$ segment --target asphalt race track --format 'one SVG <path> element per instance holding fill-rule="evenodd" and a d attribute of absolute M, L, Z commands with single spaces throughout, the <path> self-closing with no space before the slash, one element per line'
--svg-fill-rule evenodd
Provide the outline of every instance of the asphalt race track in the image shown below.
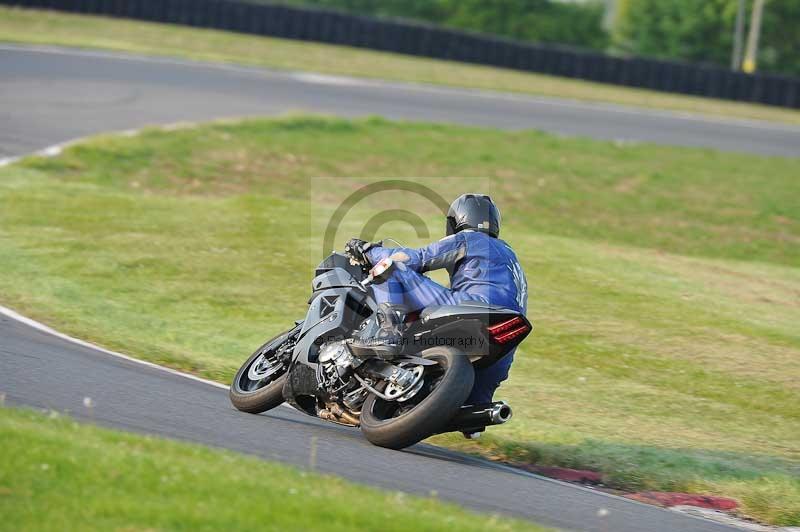
<path fill-rule="evenodd" d="M 421 119 L 511 128 L 538 128 L 561 133 L 693 145 L 785 155 L 800 153 L 800 128 L 728 121 L 709 121 L 608 106 L 369 82 L 287 73 L 71 51 L 0 47 L 0 157 L 19 155 L 88 134 L 139 127 L 148 124 L 283 112 L 295 108 L 350 116 L 378 114 L 394 118 Z M 435 490 L 439 497 L 479 510 L 517 516 L 562 529 L 627 532 L 662 531 L 713 532 L 734 528 L 551 480 L 422 444 L 398 453 L 369 445 L 358 431 L 318 421 L 284 406 L 259 417 L 238 412 L 230 406 L 225 389 L 73 343 L 0 314 L 0 389 L 9 404 L 56 409 L 112 427 L 204 443 L 308 467 L 312 438 L 316 436 L 316 469 L 376 486 L 426 495 Z M 89 396 L 95 405 L 90 414 L 82 403 Z M 597 516 L 600 509 L 609 511 L 606 517 Z"/>
<path fill-rule="evenodd" d="M 0 391 L 6 392 L 8 404 L 55 409 L 108 426 L 188 440 L 250 453 L 273 460 L 309 466 L 312 437 L 317 436 L 316 469 L 388 489 L 428 495 L 433 489 L 440 497 L 477 509 L 529 518 L 546 525 L 567 529 L 625 532 L 668 531 L 712 532 L 731 529 L 715 523 L 550 480 L 422 444 L 399 453 L 370 445 L 357 430 L 326 423 L 282 406 L 272 412 L 256 416 L 234 411 L 224 389 L 74 344 L 0 315 Z M 83 397 L 90 397 L 95 405 L 90 413 L 83 405 Z M 601 519 L 596 513 L 604 507 L 609 514 Z"/>
<path fill-rule="evenodd" d="M 380 115 L 395 119 L 436 121 L 512 129 L 534 128 L 565 135 L 578 135 L 604 139 L 695 146 L 782 156 L 800 156 L 800 127 L 759 122 L 704 118 L 608 105 L 486 92 L 352 79 L 301 73 L 292 73 L 102 53 L 49 49 L 26 49 L 0 45 L 0 158 L 31 151 L 69 139 L 95 133 L 189 120 L 194 121 L 255 114 L 268 115 L 302 110 L 349 116 Z"/>

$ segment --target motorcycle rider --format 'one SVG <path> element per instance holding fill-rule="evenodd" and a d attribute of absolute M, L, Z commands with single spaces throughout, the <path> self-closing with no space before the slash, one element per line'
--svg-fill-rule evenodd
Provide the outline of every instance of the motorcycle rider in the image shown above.
<path fill-rule="evenodd" d="M 446 237 L 425 247 L 417 249 L 400 247 L 392 248 L 354 238 L 347 242 L 345 252 L 353 261 L 370 267 L 386 257 L 392 257 L 395 265 L 386 281 L 373 285 L 381 328 L 377 337 L 363 342 L 371 349 L 388 354 L 399 352 L 402 336 L 398 330 L 407 311 L 415 312 L 432 305 L 453 305 L 468 301 L 480 301 L 488 304 L 501 306 L 525 313 L 527 308 L 527 285 L 525 276 L 514 252 L 508 244 L 499 238 L 501 217 L 498 208 L 487 194 L 463 194 L 450 204 L 446 219 Z M 476 404 L 490 402 L 494 392 L 507 377 L 514 355 L 512 351 L 491 366 L 476 370 L 473 389 L 465 404 Z M 449 289 L 426 277 L 423 272 L 446 268 L 450 277 Z M 468 437 L 475 437 L 479 434 L 464 434 Z"/>

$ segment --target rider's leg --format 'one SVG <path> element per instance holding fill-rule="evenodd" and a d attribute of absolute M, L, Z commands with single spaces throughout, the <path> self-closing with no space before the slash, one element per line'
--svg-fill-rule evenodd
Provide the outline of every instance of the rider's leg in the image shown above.
<path fill-rule="evenodd" d="M 474 405 L 488 403 L 492 401 L 494 393 L 499 386 L 501 382 L 507 379 L 510 367 L 513 361 L 514 352 L 512 351 L 494 364 L 488 367 L 475 370 L 475 379 L 472 390 L 465 403 Z M 478 438 L 484 429 L 477 430 L 463 433 L 467 439 L 473 439 Z"/>
<path fill-rule="evenodd" d="M 389 358 L 399 353 L 403 340 L 403 320 L 408 311 L 418 311 L 429 305 L 449 303 L 454 304 L 456 300 L 451 291 L 422 275 L 407 269 L 404 264 L 397 262 L 387 280 L 372 285 L 374 297 L 379 306 L 376 314 L 378 329 L 375 333 L 365 331 L 364 337 L 355 339 L 350 348 L 356 353 L 370 353 Z"/>
<path fill-rule="evenodd" d="M 386 280 L 379 284 L 373 284 L 372 286 L 375 299 L 378 304 L 382 304 L 385 303 L 395 305 L 403 304 L 405 300 L 405 289 L 398 279 L 391 276 Z"/>
<path fill-rule="evenodd" d="M 465 295 L 456 293 L 423 275 L 406 268 L 401 262 L 396 262 L 389 278 L 384 282 L 372 285 L 375 298 L 378 303 L 389 303 L 396 304 L 403 303 L 408 306 L 410 311 L 418 311 L 428 306 L 434 305 L 455 304 L 470 297 Z"/>
<path fill-rule="evenodd" d="M 475 380 L 472 391 L 465 404 L 479 404 L 491 402 L 494 393 L 501 383 L 507 379 L 514 356 L 513 351 L 501 359 L 490 366 L 475 371 Z"/>
<path fill-rule="evenodd" d="M 372 286 L 377 302 L 403 302 L 413 311 L 420 310 L 430 305 L 457 304 L 464 301 L 478 299 L 467 294 L 453 291 L 420 274 L 406 268 L 398 263 L 389 278 L 383 283 Z M 489 367 L 476 370 L 473 389 L 465 404 L 476 404 L 490 402 L 495 391 L 502 381 L 506 380 L 513 360 L 513 351 Z"/>

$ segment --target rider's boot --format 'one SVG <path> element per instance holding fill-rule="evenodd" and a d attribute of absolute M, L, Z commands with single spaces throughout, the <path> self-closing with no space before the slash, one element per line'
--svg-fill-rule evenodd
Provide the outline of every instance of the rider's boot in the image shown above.
<path fill-rule="evenodd" d="M 377 356 L 388 359 L 397 356 L 403 347 L 403 337 L 402 333 L 407 309 L 404 305 L 381 303 L 378 308 L 375 317 L 377 321 L 377 329 L 367 326 L 363 331 L 348 342 L 351 352 L 358 357 Z"/>

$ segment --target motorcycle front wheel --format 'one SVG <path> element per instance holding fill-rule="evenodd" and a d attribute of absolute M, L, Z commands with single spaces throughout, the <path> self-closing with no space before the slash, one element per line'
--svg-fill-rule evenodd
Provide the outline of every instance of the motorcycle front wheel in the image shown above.
<path fill-rule="evenodd" d="M 423 388 L 413 397 L 406 402 L 388 401 L 371 394 L 367 398 L 363 404 L 360 418 L 361 429 L 367 440 L 378 446 L 394 449 L 401 449 L 414 444 L 438 432 L 454 417 L 471 392 L 474 380 L 474 370 L 466 354 L 450 347 L 434 347 L 424 351 L 417 356 L 436 361 L 437 365 L 425 366 L 424 381 Z"/>
<path fill-rule="evenodd" d="M 276 407 L 284 402 L 282 391 L 286 379 L 291 352 L 287 353 L 293 346 L 300 327 L 296 327 L 291 330 L 283 333 L 265 343 L 248 358 L 238 371 L 230 386 L 229 394 L 230 400 L 234 407 L 241 411 L 251 413 L 260 413 Z"/>

